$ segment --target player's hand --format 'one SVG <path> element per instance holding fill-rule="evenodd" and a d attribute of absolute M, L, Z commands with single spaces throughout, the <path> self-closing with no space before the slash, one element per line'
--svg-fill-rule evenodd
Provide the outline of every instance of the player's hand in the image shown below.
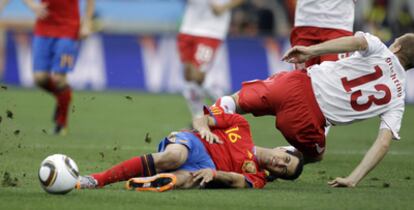
<path fill-rule="evenodd" d="M 212 4 L 210 5 L 212 12 L 215 14 L 213 15 L 219 16 L 223 14 L 226 10 L 226 8 L 222 6 L 216 4 Z"/>
<path fill-rule="evenodd" d="M 287 51 L 282 58 L 282 61 L 285 61 L 289 63 L 303 63 L 313 57 L 314 57 L 314 55 L 312 51 L 309 47 L 301 46 L 295 46 Z"/>
<path fill-rule="evenodd" d="M 199 132 L 199 133 L 202 139 L 206 140 L 207 142 L 211 144 L 216 143 L 223 144 L 223 143 L 218 136 L 213 133 L 209 130 L 202 130 L 200 131 Z"/>
<path fill-rule="evenodd" d="M 355 187 L 356 185 L 356 183 L 352 180 L 348 178 L 347 178 L 338 177 L 333 180 L 328 182 L 328 186 L 329 185 L 332 187 Z"/>
<path fill-rule="evenodd" d="M 210 168 L 205 168 L 207 169 L 202 169 L 191 173 L 193 177 L 193 181 L 200 181 L 200 186 L 203 187 L 208 183 L 213 180 L 216 175 L 216 171 L 215 170 Z"/>
<path fill-rule="evenodd" d="M 83 39 L 87 37 L 93 33 L 92 26 L 92 21 L 88 20 L 87 20 L 82 23 L 80 31 L 79 30 L 79 35 L 80 39 Z"/>
<path fill-rule="evenodd" d="M 32 5 L 31 4 L 31 8 L 35 14 L 36 18 L 41 19 L 43 19 L 47 17 L 48 16 L 48 12 L 47 9 L 48 5 L 47 3 L 39 2 L 41 3 L 36 3 Z"/>

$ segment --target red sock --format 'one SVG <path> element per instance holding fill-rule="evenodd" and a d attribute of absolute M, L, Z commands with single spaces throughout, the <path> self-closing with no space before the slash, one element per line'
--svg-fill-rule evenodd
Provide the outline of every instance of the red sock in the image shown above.
<path fill-rule="evenodd" d="M 54 95 L 55 95 L 57 102 L 57 106 L 55 122 L 58 125 L 64 127 L 67 125 L 68 115 L 69 107 L 71 100 L 72 96 L 72 92 L 70 86 L 68 85 L 66 86 L 60 90 L 56 91 Z"/>
<path fill-rule="evenodd" d="M 46 82 L 47 83 L 41 84 L 38 86 L 47 92 L 51 93 L 51 94 L 55 95 L 56 90 L 57 90 L 55 82 L 49 77 Z"/>
<path fill-rule="evenodd" d="M 104 186 L 115 182 L 124 181 L 134 177 L 142 177 L 151 176 L 155 175 L 155 168 L 153 159 L 151 154 L 132 158 L 116 165 L 107 170 L 100 173 L 92 174 L 90 175 L 98 181 L 99 186 Z"/>
<path fill-rule="evenodd" d="M 44 84 L 40 85 L 41 88 L 47 92 L 51 93 L 55 97 L 57 105 L 56 108 L 55 112 L 56 111 L 54 119 L 55 119 L 55 123 L 60 126 L 65 127 L 67 124 L 68 115 L 69 107 L 71 100 L 72 91 L 69 85 L 67 85 L 61 88 L 57 87 L 56 83 L 49 77 L 47 80 Z"/>

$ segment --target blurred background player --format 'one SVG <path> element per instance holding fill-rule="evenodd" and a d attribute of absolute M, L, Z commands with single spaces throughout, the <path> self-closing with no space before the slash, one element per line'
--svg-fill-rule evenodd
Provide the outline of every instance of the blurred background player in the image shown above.
<path fill-rule="evenodd" d="M 355 4 L 357 0 L 297 0 L 296 5 L 294 24 L 290 37 L 291 46 L 298 46 L 296 45 L 307 46 L 314 45 L 329 40 L 345 36 L 353 36 L 353 29 L 355 9 Z M 315 64 L 319 64 L 324 61 L 335 61 L 348 55 L 346 54 L 329 54 L 323 55 L 311 59 L 305 62 L 305 64 L 295 64 L 295 69 L 302 69 Z"/>
<path fill-rule="evenodd" d="M 183 94 L 189 106 L 191 112 L 193 116 L 202 116 L 202 108 L 206 94 L 214 100 L 222 95 L 213 89 L 203 88 L 203 83 L 209 68 L 214 58 L 216 52 L 222 42 L 226 38 L 231 18 L 231 9 L 241 4 L 244 0 L 207 0 L 203 1 L 197 0 L 188 0 L 186 7 L 185 12 L 178 36 L 178 46 L 181 60 L 184 65 L 184 77 L 186 81 Z"/>
<path fill-rule="evenodd" d="M 38 2 L 34 0 L 23 0 L 27 5 L 36 15 L 36 21 L 34 30 L 33 47 L 33 62 L 34 78 L 36 85 L 54 96 L 56 100 L 56 106 L 54 116 L 54 121 L 55 125 L 54 132 L 56 134 L 65 135 L 67 131 L 68 111 L 72 96 L 72 92 L 70 86 L 67 82 L 67 73 L 71 71 L 74 67 L 79 45 L 78 40 L 87 36 L 92 32 L 92 18 L 95 4 L 95 0 L 87 0 L 86 9 L 84 20 L 80 24 L 79 2 L 76 0 L 42 0 Z"/>

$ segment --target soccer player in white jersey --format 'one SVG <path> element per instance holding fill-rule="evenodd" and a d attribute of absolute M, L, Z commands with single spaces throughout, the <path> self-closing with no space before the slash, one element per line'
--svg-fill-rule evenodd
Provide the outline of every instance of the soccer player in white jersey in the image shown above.
<path fill-rule="evenodd" d="M 221 98 L 215 103 L 229 112 L 250 113 L 256 116 L 269 115 L 276 115 L 276 127 L 283 135 L 290 144 L 303 153 L 308 162 L 321 161 L 325 148 L 325 126 L 349 124 L 353 122 L 379 116 L 381 120 L 378 137 L 363 159 L 350 175 L 344 178 L 339 177 L 328 183 L 333 187 L 355 187 L 382 159 L 386 154 L 392 139 L 400 139 L 398 133 L 400 129 L 404 109 L 405 87 L 405 71 L 414 67 L 414 33 L 407 34 L 396 39 L 394 43 L 388 48 L 376 37 L 367 33 L 358 32 L 353 36 L 347 36 L 308 47 L 302 46 L 296 46 L 289 50 L 283 58 L 286 62 L 295 63 L 301 63 L 317 56 L 332 53 L 353 53 L 350 57 L 335 61 L 327 61 L 318 65 L 314 65 L 306 69 L 284 72 L 274 75 L 265 80 L 256 80 L 243 83 L 241 90 L 231 97 L 227 96 Z"/>
<path fill-rule="evenodd" d="M 298 0 L 296 5 L 294 27 L 292 30 L 290 40 L 292 46 L 308 46 L 318 44 L 333 39 L 345 36 L 353 36 L 354 13 L 356 0 Z M 334 61 L 347 56 L 347 54 L 327 54 L 312 58 L 306 61 L 305 64 L 296 64 L 294 68 L 298 69 L 308 67 L 315 64 L 319 64 L 324 61 Z"/>
<path fill-rule="evenodd" d="M 202 86 L 207 72 L 209 69 L 217 49 L 225 38 L 227 34 L 231 17 L 231 9 L 241 4 L 245 0 L 188 0 L 185 12 L 178 36 L 178 46 L 181 60 L 184 66 L 184 77 L 186 81 L 183 94 L 189 106 L 191 112 L 193 116 L 203 116 L 202 107 L 206 94 L 215 100 L 222 95 L 215 90 L 207 89 Z"/>

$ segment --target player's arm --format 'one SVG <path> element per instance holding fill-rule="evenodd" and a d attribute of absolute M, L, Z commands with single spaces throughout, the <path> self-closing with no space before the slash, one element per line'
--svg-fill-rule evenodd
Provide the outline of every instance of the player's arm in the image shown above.
<path fill-rule="evenodd" d="M 214 14 L 218 16 L 222 14 L 228 10 L 230 10 L 240 5 L 245 1 L 243 0 L 232 0 L 227 3 L 218 5 L 219 4 L 211 4 L 211 8 Z"/>
<path fill-rule="evenodd" d="M 36 17 L 37 18 L 42 19 L 46 18 L 48 14 L 47 9 L 47 4 L 42 2 L 38 2 L 33 0 L 23 0 L 26 5 L 35 13 Z"/>
<path fill-rule="evenodd" d="M 392 140 L 392 132 L 388 129 L 380 129 L 378 137 L 374 143 L 365 155 L 363 159 L 359 164 L 352 172 L 349 176 L 344 178 L 339 177 L 327 183 L 333 187 L 355 187 L 370 171 L 374 169 L 387 153 Z"/>
<path fill-rule="evenodd" d="M 80 37 L 83 38 L 84 38 L 88 36 L 92 33 L 93 19 L 93 17 L 95 9 L 95 0 L 87 0 L 85 11 L 85 15 L 84 15 L 81 27 L 80 33 Z"/>
<path fill-rule="evenodd" d="M 349 52 L 360 51 L 366 50 L 368 47 L 368 43 L 366 39 L 362 36 L 347 36 L 336 39 L 327 41 L 323 43 L 307 47 L 305 46 L 296 46 L 287 51 L 281 60 L 291 63 L 302 63 L 314 57 L 326 54 L 332 54 Z"/>
<path fill-rule="evenodd" d="M 193 119 L 193 125 L 194 129 L 198 130 L 200 134 L 201 137 L 205 140 L 210 143 L 224 143 L 219 139 L 220 138 L 210 131 L 210 127 L 216 125 L 216 122 L 214 118 L 208 115 L 202 115 L 204 116 Z"/>
<path fill-rule="evenodd" d="M 236 188 L 246 188 L 250 187 L 247 183 L 244 176 L 241 174 L 233 172 L 217 171 L 209 168 L 207 169 L 202 169 L 197 171 L 193 173 L 193 179 L 197 181 L 198 179 L 200 182 L 200 186 L 204 186 L 208 183 L 212 181 L 216 181 L 223 185 L 227 187 Z"/>

